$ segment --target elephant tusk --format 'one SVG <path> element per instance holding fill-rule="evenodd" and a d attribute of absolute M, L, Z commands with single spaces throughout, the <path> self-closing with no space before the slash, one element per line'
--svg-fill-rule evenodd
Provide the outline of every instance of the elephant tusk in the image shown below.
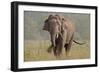
<path fill-rule="evenodd" d="M 58 39 L 58 34 L 56 36 Z"/>

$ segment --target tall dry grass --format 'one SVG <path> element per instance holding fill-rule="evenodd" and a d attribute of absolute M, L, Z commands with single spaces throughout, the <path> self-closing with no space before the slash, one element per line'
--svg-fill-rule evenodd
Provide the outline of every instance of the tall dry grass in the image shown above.
<path fill-rule="evenodd" d="M 73 44 L 68 54 L 67 55 L 66 57 L 65 51 L 64 47 L 62 53 L 62 54 L 60 58 L 56 58 L 53 54 L 53 52 L 49 53 L 48 54 L 47 50 L 50 45 L 50 41 L 48 40 L 43 40 L 39 41 L 41 40 L 37 41 L 39 40 L 35 41 L 25 40 L 24 43 L 24 61 L 28 61 L 26 62 L 31 61 L 37 61 L 52 60 L 67 60 L 74 59 L 72 60 L 77 59 L 85 59 L 90 58 L 90 49 L 89 42 L 87 42 L 87 43 L 83 45 L 79 45 L 74 43 Z"/>

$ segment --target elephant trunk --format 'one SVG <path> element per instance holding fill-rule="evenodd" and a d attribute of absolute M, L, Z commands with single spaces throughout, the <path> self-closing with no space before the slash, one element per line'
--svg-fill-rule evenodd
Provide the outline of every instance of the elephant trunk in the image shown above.
<path fill-rule="evenodd" d="M 55 43 L 56 38 L 56 34 L 52 33 L 50 33 L 51 37 L 51 42 L 53 47 L 57 46 L 56 45 L 56 41 Z"/>

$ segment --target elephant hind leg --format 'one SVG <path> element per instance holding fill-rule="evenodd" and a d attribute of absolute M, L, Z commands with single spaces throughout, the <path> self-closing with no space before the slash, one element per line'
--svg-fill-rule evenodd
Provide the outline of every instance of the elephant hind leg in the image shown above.
<path fill-rule="evenodd" d="M 64 48 L 65 46 L 65 50 L 67 56 L 69 50 L 68 45 L 70 44 L 65 44 Z"/>
<path fill-rule="evenodd" d="M 70 42 L 69 43 L 64 45 L 66 53 L 66 56 L 68 54 L 72 45 L 73 41 L 73 37 L 72 35 Z"/>
<path fill-rule="evenodd" d="M 72 43 L 68 43 L 70 44 L 65 44 L 64 48 L 65 46 L 65 49 L 66 54 L 67 56 L 69 52 L 71 47 Z"/>

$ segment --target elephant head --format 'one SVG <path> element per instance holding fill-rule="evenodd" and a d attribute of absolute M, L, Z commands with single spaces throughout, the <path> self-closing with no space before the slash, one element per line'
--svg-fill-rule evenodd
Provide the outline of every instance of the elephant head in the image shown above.
<path fill-rule="evenodd" d="M 51 37 L 51 42 L 54 47 L 56 46 L 55 43 L 56 38 L 58 38 L 59 33 L 60 35 L 61 29 L 61 23 L 59 19 L 56 15 L 49 15 L 49 17 L 45 20 L 44 24 L 43 29 L 44 30 L 49 32 Z"/>

